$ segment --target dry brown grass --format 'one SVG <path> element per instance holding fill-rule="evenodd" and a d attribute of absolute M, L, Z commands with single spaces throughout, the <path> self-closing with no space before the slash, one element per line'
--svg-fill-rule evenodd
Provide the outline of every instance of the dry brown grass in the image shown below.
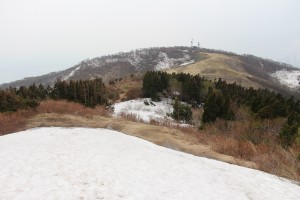
<path fill-rule="evenodd" d="M 114 103 L 115 102 L 119 102 L 123 100 L 128 100 L 132 99 L 139 98 L 143 95 L 141 94 L 142 80 L 142 76 L 140 75 L 129 75 L 127 76 L 122 78 L 122 80 L 118 81 L 113 84 L 108 86 L 109 99 Z"/>
<path fill-rule="evenodd" d="M 22 110 L 12 113 L 0 113 L 0 135 L 4 135 L 10 133 L 24 130 L 26 124 L 28 119 L 29 118 L 35 115 L 37 113 L 33 110 Z"/>
<path fill-rule="evenodd" d="M 300 148 L 294 145 L 288 149 L 285 149 L 281 147 L 277 136 L 284 121 L 283 119 L 273 119 L 275 120 L 251 121 L 252 120 L 244 121 L 226 122 L 222 120 L 218 120 L 212 124 L 206 125 L 199 135 L 199 141 L 205 140 L 215 151 L 241 159 L 251 161 L 257 164 L 260 170 L 293 180 L 300 181 L 300 162 L 297 157 L 300 151 Z"/>
<path fill-rule="evenodd" d="M 40 103 L 40 104 L 36 109 L 38 114 L 45 113 L 50 113 L 67 114 L 78 115 L 88 117 L 95 116 L 93 115 L 102 116 L 108 116 L 108 110 L 103 106 L 98 106 L 94 108 L 89 108 L 84 106 L 84 105 L 77 103 L 65 101 L 60 101 L 48 100 Z"/>
<path fill-rule="evenodd" d="M 203 109 L 197 109 L 193 108 L 192 111 L 192 121 L 191 123 L 198 127 L 201 125 L 201 120 L 203 112 Z"/>
<path fill-rule="evenodd" d="M 126 91 L 125 96 L 127 100 L 138 99 L 136 98 L 141 98 L 142 96 L 141 88 L 139 87 L 135 87 L 137 88 L 132 88 Z"/>
<path fill-rule="evenodd" d="M 137 115 L 132 113 L 121 112 L 118 116 L 120 118 L 125 119 L 129 121 L 142 123 L 146 123 Z"/>
<path fill-rule="evenodd" d="M 218 152 L 238 158 L 248 160 L 250 161 L 253 156 L 255 153 L 254 145 L 250 142 L 240 141 L 233 138 L 228 137 L 220 135 L 215 135 L 211 137 L 210 138 L 209 143 L 212 147 L 212 148 Z"/>
<path fill-rule="evenodd" d="M 239 58 L 234 56 L 230 56 L 222 54 L 216 53 L 199 53 L 204 59 L 190 65 L 178 67 L 167 70 L 168 73 L 185 73 L 193 75 L 201 74 L 200 75 L 212 80 L 216 78 L 221 78 L 225 80 L 230 83 L 235 82 L 246 87 L 252 87 L 257 88 L 262 87 L 257 82 L 249 80 L 248 76 L 249 77 L 253 76 L 246 72 L 243 66 L 243 62 L 239 60 Z"/>
<path fill-rule="evenodd" d="M 300 150 L 296 147 L 292 147 L 288 149 L 285 149 L 279 146 L 275 146 L 277 147 L 258 147 L 257 149 L 257 153 L 253 156 L 252 161 L 253 161 L 260 164 L 260 169 L 267 172 L 278 175 L 279 176 L 289 178 L 298 181 L 300 181 L 300 162 L 297 158 L 297 153 L 295 152 L 300 152 Z"/>
<path fill-rule="evenodd" d="M 101 116 L 108 116 L 109 114 L 108 110 L 103 106 L 98 106 L 94 109 L 86 107 L 80 104 L 66 101 L 60 101 L 48 100 L 40 103 L 40 105 L 34 109 L 20 110 L 16 112 L 10 113 L 0 113 L 0 135 L 3 135 L 19 131 L 24 130 L 28 120 L 32 117 L 39 114 L 46 113 L 55 113 L 64 114 L 79 115 L 84 117 Z"/>

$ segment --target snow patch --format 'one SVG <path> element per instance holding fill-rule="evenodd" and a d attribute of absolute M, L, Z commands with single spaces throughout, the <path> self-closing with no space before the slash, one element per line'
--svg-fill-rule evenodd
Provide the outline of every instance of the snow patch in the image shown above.
<path fill-rule="evenodd" d="M 82 67 L 80 66 L 78 67 L 74 70 L 70 72 L 70 74 L 64 77 L 63 80 L 67 80 L 72 77 L 75 73 L 77 71 Z"/>
<path fill-rule="evenodd" d="M 179 65 L 181 66 L 190 65 L 188 64 L 192 64 L 196 61 L 193 60 L 192 60 L 185 62 Z"/>
<path fill-rule="evenodd" d="M 143 98 L 141 99 L 131 100 L 118 103 L 117 102 L 114 106 L 114 116 L 117 117 L 123 115 L 123 114 L 128 115 L 134 115 L 139 119 L 146 123 L 149 123 L 152 119 L 156 121 L 171 120 L 173 119 L 167 116 L 167 114 L 173 112 L 172 100 L 168 99 L 163 99 L 162 101 L 158 102 L 152 102 L 150 98 Z"/>
<path fill-rule="evenodd" d="M 133 51 L 129 53 L 120 53 L 115 55 L 107 56 L 101 58 L 99 59 L 101 60 L 96 63 L 98 66 L 102 64 L 109 63 L 126 62 L 130 63 L 133 66 L 137 69 L 142 61 L 142 59 L 139 54 L 142 53 L 137 51 Z"/>
<path fill-rule="evenodd" d="M 270 75 L 275 78 L 282 84 L 287 86 L 291 88 L 296 88 L 300 86 L 300 70 L 280 70 Z"/>
<path fill-rule="evenodd" d="M 131 65 L 137 67 L 140 63 L 142 60 L 140 56 L 138 54 L 136 50 L 135 52 L 133 52 L 127 60 Z"/>
<path fill-rule="evenodd" d="M 132 116 L 136 117 L 136 119 L 145 123 L 149 123 L 152 120 L 164 124 L 162 123 L 166 122 L 170 125 L 176 127 L 178 126 L 183 127 L 191 127 L 192 125 L 184 123 L 185 122 L 178 122 L 169 116 L 173 111 L 172 99 L 165 98 L 158 102 L 154 102 L 149 98 L 140 98 L 142 99 L 138 99 L 126 101 L 114 104 L 114 111 L 113 116 L 115 117 L 119 117 L 124 115 L 127 116 L 131 115 Z M 184 102 L 180 103 L 186 104 L 188 104 Z"/>
<path fill-rule="evenodd" d="M 170 67 L 174 65 L 174 59 L 170 59 L 166 53 L 160 52 L 158 56 L 158 57 L 160 60 L 156 66 L 153 68 L 156 70 L 161 70 L 170 69 Z"/>
<path fill-rule="evenodd" d="M 260 65 L 263 70 L 264 68 L 264 67 L 263 63 L 260 62 Z"/>
<path fill-rule="evenodd" d="M 179 58 L 177 59 L 173 58 L 169 58 L 167 54 L 162 52 L 160 52 L 158 56 L 159 61 L 157 65 L 154 68 L 156 71 L 169 69 L 181 63 L 181 66 L 183 63 L 192 62 L 187 64 L 190 64 L 195 61 L 191 60 L 190 61 L 190 56 L 187 54 L 184 55 L 183 58 Z"/>
<path fill-rule="evenodd" d="M 68 199 L 72 200 L 89 199 L 105 199 L 109 200 L 128 199 L 150 199 L 179 200 L 186 199 L 190 200 L 207 199 L 246 199 L 299 200 L 300 187 L 287 180 L 259 171 L 229 164 L 176 151 L 155 145 L 147 141 L 110 130 L 102 129 L 74 128 L 38 128 L 0 137 L 0 199 L 18 200 L 23 199 L 37 200 L 44 199 Z"/>

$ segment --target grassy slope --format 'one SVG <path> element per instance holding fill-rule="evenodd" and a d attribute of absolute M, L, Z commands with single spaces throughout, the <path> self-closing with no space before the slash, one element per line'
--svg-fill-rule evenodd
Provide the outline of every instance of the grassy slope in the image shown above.
<path fill-rule="evenodd" d="M 242 66 L 243 63 L 235 56 L 228 56 L 223 54 L 215 53 L 200 53 L 200 59 L 199 61 L 187 66 L 182 66 L 167 70 L 168 73 L 189 73 L 193 75 L 201 74 L 200 75 L 210 79 L 220 78 L 224 79 L 229 82 L 236 82 L 246 87 L 251 87 L 257 88 L 261 87 L 261 85 L 249 79 L 253 79 L 253 76 L 246 72 Z"/>

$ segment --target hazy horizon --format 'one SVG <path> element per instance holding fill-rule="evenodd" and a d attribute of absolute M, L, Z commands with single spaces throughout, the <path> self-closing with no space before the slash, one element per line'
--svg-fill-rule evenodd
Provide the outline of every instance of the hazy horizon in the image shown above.
<path fill-rule="evenodd" d="M 0 41 L 0 68 L 2 72 L 0 76 L 0 83 L 9 82 L 27 77 L 40 75 L 69 68 L 85 59 L 143 48 L 169 46 L 189 46 L 193 37 L 195 45 L 199 40 L 201 47 L 224 50 L 240 54 L 249 54 L 290 64 L 300 67 L 300 27 L 298 23 L 300 16 L 298 9 L 300 5 L 300 1 L 294 0 L 266 0 L 262 1 L 254 0 L 213 0 L 209 1 L 201 0 L 174 1 L 160 0 L 145 1 L 131 0 L 124 1 L 118 0 L 105 1 L 87 0 L 47 0 L 43 1 L 33 0 L 22 1 L 14 0 L 0 0 L 0 24 L 1 28 Z"/>

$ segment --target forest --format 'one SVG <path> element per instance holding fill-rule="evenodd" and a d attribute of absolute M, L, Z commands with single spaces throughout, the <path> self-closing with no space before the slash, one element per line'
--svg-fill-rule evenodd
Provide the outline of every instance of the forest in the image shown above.
<path fill-rule="evenodd" d="M 292 97 L 287 98 L 280 94 L 266 89 L 261 89 L 245 88 L 235 83 L 226 83 L 226 81 L 220 79 L 213 81 L 205 79 L 197 75 L 195 76 L 187 74 L 170 74 L 163 72 L 147 72 L 144 77 L 142 89 L 145 97 L 149 97 L 154 100 L 158 100 L 163 97 L 178 99 L 183 102 L 187 102 L 192 107 L 197 108 L 203 106 L 204 111 L 201 118 L 203 125 L 214 122 L 218 119 L 229 120 L 235 120 L 235 109 L 243 107 L 247 107 L 251 113 L 252 116 L 257 119 L 273 119 L 281 117 L 287 119 L 280 132 L 280 138 L 283 146 L 288 146 L 297 140 L 299 140 L 300 114 L 300 100 L 297 100 Z M 178 119 L 186 119 L 187 122 L 190 115 L 186 114 L 190 108 L 187 106 L 180 110 L 187 110 L 179 112 L 178 104 L 177 102 L 174 108 L 173 118 Z"/>
<path fill-rule="evenodd" d="M 37 106 L 39 102 L 46 99 L 61 100 L 66 100 L 80 103 L 88 107 L 96 107 L 94 106 L 107 103 L 106 94 L 106 89 L 104 84 L 101 79 L 93 79 L 95 80 L 75 81 L 63 81 L 59 80 L 55 83 L 53 87 L 48 86 L 46 88 L 41 84 L 37 86 L 34 84 L 28 87 L 22 86 L 18 88 L 9 88 L 5 90 L 0 90 L 0 112 L 11 112 L 16 111 L 20 109 L 33 108 Z"/>

